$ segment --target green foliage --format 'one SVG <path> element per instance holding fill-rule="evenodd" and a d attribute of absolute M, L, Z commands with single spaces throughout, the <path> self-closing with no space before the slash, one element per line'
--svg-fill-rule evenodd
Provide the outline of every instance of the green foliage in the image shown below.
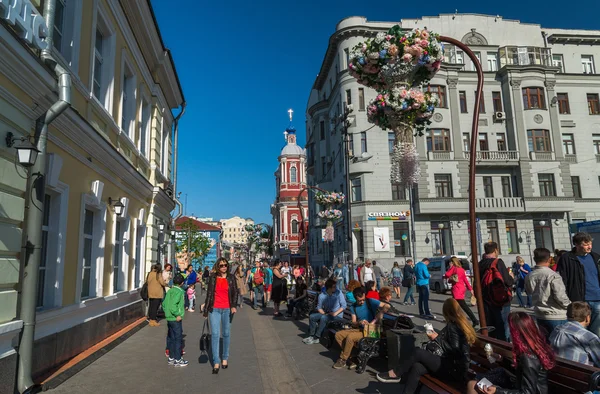
<path fill-rule="evenodd" d="M 205 236 L 193 220 L 190 219 L 179 226 L 180 228 L 178 236 L 177 249 L 177 253 L 188 253 L 188 261 L 191 261 L 195 259 L 201 260 L 203 263 L 206 256 L 212 247 L 211 240 Z"/>

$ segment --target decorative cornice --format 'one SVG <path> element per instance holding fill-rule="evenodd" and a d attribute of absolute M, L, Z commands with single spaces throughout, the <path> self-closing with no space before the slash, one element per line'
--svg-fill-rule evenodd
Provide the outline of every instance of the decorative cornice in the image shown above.
<path fill-rule="evenodd" d="M 511 79 L 510 81 L 510 85 L 512 88 L 512 89 L 516 90 L 520 89 L 521 85 L 521 80 L 519 79 Z"/>
<path fill-rule="evenodd" d="M 447 84 L 449 89 L 456 89 L 458 84 L 459 80 L 458 78 L 448 78 L 446 81 Z"/>
<path fill-rule="evenodd" d="M 544 81 L 544 84 L 548 90 L 554 90 L 556 83 L 556 81 L 554 80 L 548 80 Z"/>

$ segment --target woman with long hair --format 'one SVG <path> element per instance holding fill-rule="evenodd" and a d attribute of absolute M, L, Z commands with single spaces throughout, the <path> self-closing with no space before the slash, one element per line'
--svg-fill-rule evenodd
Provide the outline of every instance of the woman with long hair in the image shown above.
<path fill-rule="evenodd" d="M 448 280 L 453 285 L 451 290 L 453 298 L 455 299 L 472 322 L 474 327 L 480 324 L 470 307 L 466 304 L 465 299 L 466 290 L 473 292 L 471 284 L 467 277 L 461 262 L 457 257 L 451 257 L 451 268 L 445 273 L 444 278 Z"/>
<path fill-rule="evenodd" d="M 248 290 L 245 284 L 245 276 L 241 265 L 238 265 L 235 274 L 236 283 L 238 288 L 238 294 L 237 305 L 240 309 L 243 308 L 243 301 L 244 295 L 248 294 Z"/>
<path fill-rule="evenodd" d="M 273 317 L 279 317 L 283 315 L 280 312 L 280 303 L 287 300 L 288 291 L 287 286 L 287 279 L 286 275 L 282 271 L 281 262 L 278 260 L 276 260 L 273 265 L 273 277 L 272 298 L 274 305 L 274 312 Z"/>
<path fill-rule="evenodd" d="M 218 374 L 222 363 L 223 370 L 228 367 L 229 350 L 230 340 L 230 326 L 233 316 L 236 312 L 236 304 L 238 300 L 238 288 L 236 279 L 234 275 L 230 275 L 229 266 L 227 259 L 220 257 L 215 264 L 213 272 L 209 277 L 208 284 L 207 293 L 204 310 L 204 317 L 209 319 L 211 335 L 211 349 L 213 365 L 213 374 Z M 223 338 L 222 362 L 220 356 L 220 340 L 221 334 Z"/>
<path fill-rule="evenodd" d="M 173 277 L 172 265 L 168 263 L 166 263 L 162 272 L 163 282 L 164 280 L 165 285 L 165 289 L 168 290 L 169 289 L 169 285 Z"/>
<path fill-rule="evenodd" d="M 499 387 L 491 376 L 485 377 L 495 385 L 482 390 L 486 394 L 527 394 L 531 393 L 540 394 L 545 394 L 549 393 L 547 377 L 548 373 L 555 365 L 555 355 L 553 350 L 531 316 L 524 312 L 511 312 L 508 317 L 508 322 L 513 348 L 513 360 L 516 371 L 516 380 L 513 387 L 507 388 Z M 468 386 L 468 394 L 477 393 L 476 381 L 469 381 Z M 506 385 L 512 385 L 511 379 L 504 379 Z"/>
<path fill-rule="evenodd" d="M 362 286 L 361 285 L 359 281 L 355 279 L 351 280 L 350 280 L 347 287 L 347 291 L 345 295 L 346 296 L 347 304 L 351 305 L 357 302 L 353 294 L 354 289 L 355 289 Z"/>
<path fill-rule="evenodd" d="M 163 279 L 161 264 L 156 264 L 152 266 L 151 272 L 149 272 L 146 279 L 148 291 L 148 317 L 150 326 L 160 326 L 157 317 L 159 307 L 164 297 L 164 289 L 166 285 Z"/>
<path fill-rule="evenodd" d="M 377 374 L 377 380 L 386 383 L 396 383 L 402 381 L 405 385 L 403 394 L 412 394 L 416 392 L 421 376 L 428 373 L 444 381 L 448 380 L 463 383 L 467 382 L 468 372 L 470 361 L 470 347 L 476 340 L 476 334 L 473 328 L 469 323 L 456 300 L 449 297 L 443 304 L 443 315 L 447 324 L 438 335 L 434 330 L 426 333 L 439 351 L 437 355 L 425 349 L 416 349 L 410 358 L 403 363 L 397 370 L 393 369 L 385 373 Z"/>
<path fill-rule="evenodd" d="M 398 262 L 394 262 L 393 267 L 391 271 L 392 281 L 392 286 L 397 298 L 399 299 L 400 297 L 402 280 L 403 278 L 403 274 L 401 269 L 399 266 Z"/>

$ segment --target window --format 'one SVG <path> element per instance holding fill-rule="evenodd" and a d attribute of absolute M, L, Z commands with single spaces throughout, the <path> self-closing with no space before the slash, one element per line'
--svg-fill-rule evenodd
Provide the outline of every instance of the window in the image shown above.
<path fill-rule="evenodd" d="M 481 52 L 476 51 L 474 52 L 473 52 L 479 63 L 481 66 Z M 476 71 L 476 68 L 474 63 L 472 61 L 471 63 L 472 71 Z"/>
<path fill-rule="evenodd" d="M 291 167 L 290 172 L 290 177 L 291 183 L 296 183 L 297 181 L 297 171 L 296 167 Z"/>
<path fill-rule="evenodd" d="M 114 58 L 115 36 L 100 8 L 98 8 L 96 29 L 94 35 L 94 53 L 92 79 L 92 92 L 94 96 L 104 107 L 110 113 L 112 113 L 112 96 L 114 69 Z"/>
<path fill-rule="evenodd" d="M 489 151 L 488 133 L 479 133 L 478 137 L 479 141 L 479 147 L 480 151 Z"/>
<path fill-rule="evenodd" d="M 434 178 L 436 193 L 436 197 L 440 198 L 441 197 L 452 197 L 452 193 L 451 174 L 434 174 Z"/>
<path fill-rule="evenodd" d="M 291 230 L 292 234 L 298 234 L 298 221 L 295 219 L 293 219 L 291 223 Z"/>
<path fill-rule="evenodd" d="M 498 133 L 496 134 L 497 146 L 497 150 L 500 151 L 507 151 L 506 136 L 506 134 L 504 133 Z"/>
<path fill-rule="evenodd" d="M 493 52 L 488 52 L 487 55 L 487 59 L 488 71 L 496 72 L 498 70 L 497 53 Z"/>
<path fill-rule="evenodd" d="M 362 201 L 362 196 L 361 179 L 359 178 L 355 178 L 351 180 L 352 201 L 353 202 L 357 202 Z"/>
<path fill-rule="evenodd" d="M 344 51 L 344 61 L 343 65 L 344 70 L 347 69 L 350 62 L 350 59 L 349 48 L 345 48 Z"/>
<path fill-rule="evenodd" d="M 505 221 L 508 246 L 508 254 L 516 254 L 520 253 L 519 249 L 518 234 L 517 224 L 516 220 L 507 220 Z"/>
<path fill-rule="evenodd" d="M 587 94 L 587 98 L 589 113 L 591 115 L 596 115 L 600 114 L 600 108 L 599 95 L 597 94 Z"/>
<path fill-rule="evenodd" d="M 394 132 L 388 132 L 388 149 L 390 154 L 392 154 L 394 150 L 395 142 L 395 136 Z"/>
<path fill-rule="evenodd" d="M 320 121 L 320 140 L 324 140 L 325 138 L 325 123 L 324 121 Z"/>
<path fill-rule="evenodd" d="M 115 226 L 115 238 L 113 250 L 113 294 L 124 289 L 120 286 L 120 274 L 122 262 L 123 233 L 121 220 L 117 220 Z"/>
<path fill-rule="evenodd" d="M 62 54 L 62 50 L 63 46 L 68 47 L 68 45 L 63 45 L 63 40 L 65 24 L 65 15 L 66 7 L 65 0 L 56 0 L 55 11 L 55 15 L 53 37 L 53 44 L 56 49 Z"/>
<path fill-rule="evenodd" d="M 447 108 L 446 95 L 446 90 L 445 86 L 439 85 L 428 85 L 427 90 L 429 92 L 430 92 L 438 97 L 439 101 L 439 103 L 438 107 L 443 108 Z"/>
<path fill-rule="evenodd" d="M 102 69 L 104 61 L 103 54 L 103 48 L 106 44 L 104 43 L 105 39 L 101 31 L 97 29 L 96 34 L 95 47 L 94 70 L 94 81 L 93 92 L 95 97 L 101 101 L 104 101 L 102 97 L 104 93 L 102 87 L 103 78 L 102 77 L 103 71 Z"/>
<path fill-rule="evenodd" d="M 485 99 L 484 92 L 482 91 L 480 103 L 479 108 L 479 112 L 481 113 L 485 113 Z M 476 90 L 474 93 L 474 97 L 476 98 L 477 94 Z"/>
<path fill-rule="evenodd" d="M 44 307 L 44 302 L 45 290 L 48 256 L 48 241 L 50 229 L 50 219 L 51 195 L 45 194 L 43 206 L 42 236 L 41 244 L 40 259 L 38 282 L 37 300 L 36 307 Z"/>
<path fill-rule="evenodd" d="M 447 129 L 431 129 L 426 132 L 427 134 L 426 140 L 427 146 L 427 150 L 430 152 L 451 152 L 450 137 L 450 131 Z"/>
<path fill-rule="evenodd" d="M 143 224 L 143 222 L 139 221 L 136 234 L 135 255 L 135 274 L 133 283 L 133 287 L 136 288 L 140 287 L 143 284 L 144 280 L 143 274 L 145 258 L 144 254 L 146 249 L 145 248 L 145 240 L 146 228 Z"/>
<path fill-rule="evenodd" d="M 364 88 L 360 88 L 359 87 L 358 92 L 359 110 L 364 111 L 365 109 L 365 101 L 364 92 Z"/>
<path fill-rule="evenodd" d="M 561 54 L 553 54 L 552 57 L 552 63 L 554 67 L 558 67 L 559 69 L 559 73 L 564 73 L 564 64 L 563 55 Z"/>
<path fill-rule="evenodd" d="M 540 191 L 540 196 L 545 197 L 556 196 L 556 193 L 554 179 L 554 174 L 538 174 L 539 185 Z"/>
<path fill-rule="evenodd" d="M 503 110 L 502 100 L 501 93 L 500 91 L 494 91 L 496 92 L 492 92 L 493 106 L 494 112 L 502 112 Z"/>
<path fill-rule="evenodd" d="M 462 135 L 463 149 L 465 152 L 469 152 L 470 150 L 470 134 L 468 133 L 463 133 Z"/>
<path fill-rule="evenodd" d="M 596 155 L 600 155 L 600 134 L 593 134 L 592 137 L 593 141 L 594 151 Z"/>
<path fill-rule="evenodd" d="M 554 250 L 554 247 L 552 231 L 552 220 L 534 220 L 534 232 L 536 248 L 546 248 L 551 251 Z"/>
<path fill-rule="evenodd" d="M 581 199 L 582 197 L 582 191 L 581 187 L 580 178 L 579 176 L 572 176 L 571 178 L 573 191 L 573 195 L 575 199 Z"/>
<path fill-rule="evenodd" d="M 346 97 L 346 103 L 348 106 L 352 104 L 351 90 L 349 89 L 345 91 Z"/>
<path fill-rule="evenodd" d="M 551 152 L 552 150 L 551 148 L 549 130 L 527 130 L 528 140 L 529 152 Z"/>
<path fill-rule="evenodd" d="M 502 176 L 501 179 L 502 191 L 503 197 L 512 197 L 511 180 L 509 176 Z"/>
<path fill-rule="evenodd" d="M 456 63 L 459 64 L 464 64 L 464 52 L 459 50 L 457 50 L 456 53 Z M 464 70 L 464 67 L 463 68 Z"/>
<path fill-rule="evenodd" d="M 404 200 L 406 199 L 406 195 L 405 190 L 402 184 L 398 183 L 393 183 L 391 184 L 392 192 L 392 200 Z"/>
<path fill-rule="evenodd" d="M 148 143 L 150 131 L 151 107 L 149 103 L 143 98 L 141 106 L 141 116 L 139 124 L 140 125 L 139 144 L 139 149 L 142 155 L 149 158 L 148 147 Z"/>
<path fill-rule="evenodd" d="M 557 93 L 557 96 L 559 111 L 560 114 L 570 114 L 570 110 L 569 103 L 568 94 L 566 93 Z"/>
<path fill-rule="evenodd" d="M 595 74 L 594 59 L 592 55 L 581 55 L 581 61 L 584 75 L 585 74 Z"/>
<path fill-rule="evenodd" d="M 393 222 L 394 242 L 395 257 L 410 256 L 410 242 L 409 222 Z"/>
<path fill-rule="evenodd" d="M 92 264 L 93 252 L 93 233 L 95 216 L 93 211 L 86 209 L 85 214 L 83 232 L 83 265 L 81 295 L 81 299 L 87 298 L 93 295 L 91 287 L 92 270 L 93 262 Z"/>
<path fill-rule="evenodd" d="M 136 80 L 135 75 L 128 64 L 124 60 L 123 65 L 123 72 L 121 102 L 121 128 L 132 140 L 134 136 L 133 131 L 136 107 Z"/>
<path fill-rule="evenodd" d="M 360 133 L 361 141 L 361 153 L 363 153 L 367 152 L 367 136 L 366 132 L 362 132 Z"/>
<path fill-rule="evenodd" d="M 545 102 L 544 89 L 542 88 L 530 87 L 532 88 L 523 88 L 522 90 L 524 109 L 546 109 Z"/>
<path fill-rule="evenodd" d="M 56 0 L 54 25 L 53 34 L 53 45 L 60 54 L 76 74 L 77 72 L 78 56 L 78 52 L 80 40 L 80 27 L 82 2 L 78 1 Z"/>
<path fill-rule="evenodd" d="M 430 228 L 431 234 L 432 254 L 435 256 L 449 255 L 454 254 L 452 238 L 451 226 L 449 221 L 444 221 L 440 222 L 431 222 L 431 226 Z M 430 271 L 440 271 L 442 266 L 438 266 L 431 269 L 430 267 Z"/>
<path fill-rule="evenodd" d="M 563 153 L 566 155 L 575 155 L 574 135 L 572 134 L 562 134 Z"/>
<path fill-rule="evenodd" d="M 498 221 L 494 220 L 487 220 L 486 223 L 488 230 L 489 236 L 489 240 L 498 244 L 498 254 L 502 254 L 501 253 L 499 234 Z"/>
<path fill-rule="evenodd" d="M 493 188 L 493 181 L 491 176 L 484 176 L 483 178 L 483 182 L 484 194 L 486 198 L 492 198 L 494 197 Z"/>
<path fill-rule="evenodd" d="M 461 113 L 467 113 L 468 111 L 467 105 L 466 92 L 464 91 L 459 91 L 459 95 L 460 109 Z"/>
<path fill-rule="evenodd" d="M 352 156 L 354 155 L 354 134 L 348 134 L 349 146 L 349 155 Z"/>

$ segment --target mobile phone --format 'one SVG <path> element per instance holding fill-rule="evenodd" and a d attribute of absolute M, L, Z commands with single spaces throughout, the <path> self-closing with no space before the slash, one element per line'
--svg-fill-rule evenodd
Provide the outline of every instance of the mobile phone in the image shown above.
<path fill-rule="evenodd" d="M 477 387 L 483 391 L 489 387 L 493 386 L 492 382 L 490 382 L 487 378 L 483 378 L 477 383 Z"/>
<path fill-rule="evenodd" d="M 233 313 L 230 313 L 230 324 L 232 322 L 234 315 Z"/>

